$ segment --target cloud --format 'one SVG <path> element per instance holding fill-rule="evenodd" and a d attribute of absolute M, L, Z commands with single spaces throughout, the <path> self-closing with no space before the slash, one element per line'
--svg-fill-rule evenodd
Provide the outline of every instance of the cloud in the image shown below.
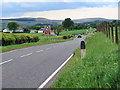
<path fill-rule="evenodd" d="M 69 17 L 69 18 L 73 19 L 88 18 L 93 18 L 98 17 L 110 19 L 117 19 L 118 17 L 118 8 L 116 7 L 117 8 L 112 7 L 108 6 L 110 7 L 94 7 L 92 8 L 88 7 L 90 8 L 85 7 L 76 9 L 72 9 L 58 10 L 45 11 L 37 12 L 31 12 L 23 13 L 25 14 L 20 17 L 41 17 L 51 19 L 65 20 L 64 19 Z"/>
<path fill-rule="evenodd" d="M 63 0 L 3 0 L 3 2 L 63 2 Z"/>
<path fill-rule="evenodd" d="M 3 0 L 3 2 L 119 2 L 119 0 Z"/>
<path fill-rule="evenodd" d="M 62 0 L 65 2 L 118 2 L 120 0 Z"/>

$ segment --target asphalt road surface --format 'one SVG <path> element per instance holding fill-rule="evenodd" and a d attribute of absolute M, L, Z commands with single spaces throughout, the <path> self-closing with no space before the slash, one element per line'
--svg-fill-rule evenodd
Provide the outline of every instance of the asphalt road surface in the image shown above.
<path fill-rule="evenodd" d="M 2 54 L 2 61 L 0 64 L 2 67 L 2 88 L 37 88 L 61 65 L 73 52 L 76 49 L 80 46 L 80 43 L 82 39 L 83 41 L 86 36 L 82 36 L 82 38 L 75 38 L 74 40 L 60 43 L 50 44 L 45 45 L 37 46 L 21 49 L 19 49 L 3 53 Z"/>

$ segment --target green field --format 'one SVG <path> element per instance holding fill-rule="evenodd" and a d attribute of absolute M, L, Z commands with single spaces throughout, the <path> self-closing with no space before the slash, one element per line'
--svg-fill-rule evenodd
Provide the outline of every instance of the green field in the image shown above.
<path fill-rule="evenodd" d="M 59 34 L 61 35 L 74 34 L 79 34 L 79 33 L 84 35 L 90 33 L 94 31 L 96 29 L 91 28 L 93 29 L 85 29 L 77 30 L 67 31 L 63 31 Z"/>
<path fill-rule="evenodd" d="M 93 35 L 86 38 L 86 57 L 82 59 L 81 60 L 80 48 L 79 48 L 74 52 L 74 56 L 72 58 L 67 64 L 64 68 L 60 73 L 57 79 L 52 86 L 52 88 L 120 88 L 120 81 L 117 79 L 120 79 L 119 67 L 118 63 L 119 65 L 118 59 L 119 61 L 118 52 L 118 45 L 114 44 L 112 44 L 111 40 L 110 40 L 102 33 L 97 33 Z"/>
<path fill-rule="evenodd" d="M 38 36 L 40 40 L 38 42 L 34 43 L 27 43 L 14 45 L 4 46 L 0 46 L 1 51 L 0 52 L 3 52 L 16 49 L 28 47 L 34 46 L 47 44 L 52 43 L 56 43 L 66 41 L 71 40 L 76 37 L 76 36 L 66 40 L 64 39 L 63 38 L 64 35 L 69 35 L 81 33 L 82 35 L 84 31 L 84 34 L 87 34 L 94 31 L 94 29 L 90 29 L 86 30 L 88 29 L 84 29 L 82 30 L 77 30 L 69 31 L 65 31 L 61 32 L 60 36 L 56 36 L 50 35 L 51 36 L 47 35 L 44 35 L 44 33 L 13 33 L 16 35 L 31 35 L 36 36 L 37 35 Z"/>

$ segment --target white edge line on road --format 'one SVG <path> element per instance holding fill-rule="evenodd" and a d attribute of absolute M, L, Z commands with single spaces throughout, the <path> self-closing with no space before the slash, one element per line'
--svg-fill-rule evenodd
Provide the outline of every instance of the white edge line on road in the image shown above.
<path fill-rule="evenodd" d="M 0 65 L 4 64 L 13 60 L 14 59 L 11 59 L 0 63 Z"/>
<path fill-rule="evenodd" d="M 41 51 L 35 51 L 38 52 L 42 52 L 44 50 L 39 50 Z"/>
<path fill-rule="evenodd" d="M 30 53 L 25 55 L 19 56 L 22 57 L 23 57 L 31 55 L 33 53 Z"/>
<path fill-rule="evenodd" d="M 72 58 L 73 54 L 71 54 L 69 58 L 59 67 L 56 71 L 49 76 L 49 78 L 48 78 L 39 86 L 37 90 L 41 89 L 42 88 L 55 76 L 59 71 L 60 70 L 61 70 L 64 65 Z"/>
<path fill-rule="evenodd" d="M 11 53 L 12 52 L 17 51 L 18 50 L 14 50 L 10 51 L 2 53 L 1 54 Z"/>

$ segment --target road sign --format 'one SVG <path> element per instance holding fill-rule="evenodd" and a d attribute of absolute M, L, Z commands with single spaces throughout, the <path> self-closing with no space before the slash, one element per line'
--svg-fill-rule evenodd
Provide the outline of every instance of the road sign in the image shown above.
<path fill-rule="evenodd" d="M 50 35 L 51 33 L 51 26 L 49 25 L 45 25 L 45 31 L 44 29 L 45 35 Z"/>

